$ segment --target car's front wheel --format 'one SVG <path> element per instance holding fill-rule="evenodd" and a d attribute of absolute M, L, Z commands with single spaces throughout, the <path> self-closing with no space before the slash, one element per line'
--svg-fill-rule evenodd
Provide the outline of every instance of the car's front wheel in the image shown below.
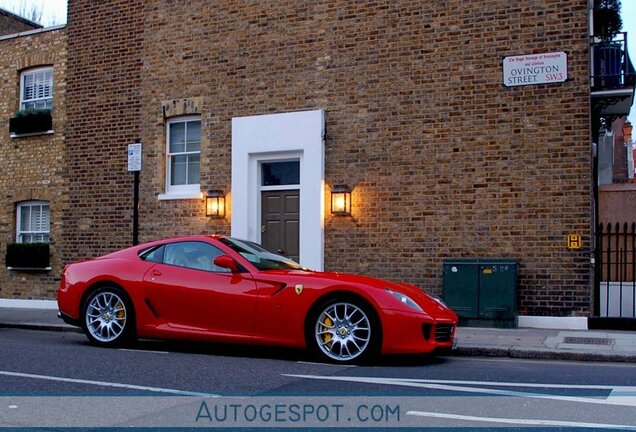
<path fill-rule="evenodd" d="M 317 309 L 313 320 L 312 333 L 309 337 L 309 342 L 313 347 L 315 351 L 328 361 L 340 363 L 347 363 L 366 360 L 379 351 L 378 343 L 380 339 L 380 328 L 373 310 L 361 301 L 343 298 L 330 301 Z"/>
<path fill-rule="evenodd" d="M 133 339 L 134 337 L 134 313 L 132 305 L 124 291 L 117 287 L 101 287 L 89 295 L 84 304 L 83 313 L 83 326 L 89 341 L 97 345 L 108 346 L 120 345 Z"/>

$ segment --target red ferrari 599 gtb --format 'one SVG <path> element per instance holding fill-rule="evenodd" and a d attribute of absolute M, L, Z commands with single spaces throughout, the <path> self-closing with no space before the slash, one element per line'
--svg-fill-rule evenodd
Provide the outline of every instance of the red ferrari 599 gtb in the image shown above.
<path fill-rule="evenodd" d="M 377 354 L 429 353 L 438 348 L 452 348 L 457 316 L 438 299 L 430 296 L 413 286 L 361 276 L 307 270 L 285 257 L 271 253 L 257 244 L 228 237 L 199 235 L 158 241 L 125 249 L 94 259 L 68 265 L 64 271 L 58 293 L 58 304 L 61 315 L 66 322 L 83 328 L 89 340 L 96 345 L 113 346 L 138 338 L 177 339 L 271 345 L 308 348 L 327 361 L 343 363 L 363 360 Z"/>

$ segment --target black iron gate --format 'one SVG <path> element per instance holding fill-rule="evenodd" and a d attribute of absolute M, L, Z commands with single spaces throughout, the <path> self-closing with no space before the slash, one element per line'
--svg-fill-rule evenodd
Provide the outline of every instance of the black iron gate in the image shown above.
<path fill-rule="evenodd" d="M 595 315 L 603 317 L 636 318 L 636 223 L 616 224 L 598 224 L 596 236 L 595 276 L 596 294 Z"/>

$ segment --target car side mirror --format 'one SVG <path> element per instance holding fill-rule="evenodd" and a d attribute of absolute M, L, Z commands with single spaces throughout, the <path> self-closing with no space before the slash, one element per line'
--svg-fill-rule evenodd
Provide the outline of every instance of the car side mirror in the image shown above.
<path fill-rule="evenodd" d="M 233 273 L 239 273 L 239 266 L 237 262 L 228 255 L 219 255 L 213 261 L 216 266 L 223 268 L 229 269 Z"/>

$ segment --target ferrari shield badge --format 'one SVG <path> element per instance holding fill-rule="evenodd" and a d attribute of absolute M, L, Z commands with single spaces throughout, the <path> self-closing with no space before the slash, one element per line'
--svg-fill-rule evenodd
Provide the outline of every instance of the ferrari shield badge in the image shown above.
<path fill-rule="evenodd" d="M 299 284 L 298 283 L 295 287 L 295 290 L 296 294 L 300 295 L 303 290 L 303 285 Z"/>

